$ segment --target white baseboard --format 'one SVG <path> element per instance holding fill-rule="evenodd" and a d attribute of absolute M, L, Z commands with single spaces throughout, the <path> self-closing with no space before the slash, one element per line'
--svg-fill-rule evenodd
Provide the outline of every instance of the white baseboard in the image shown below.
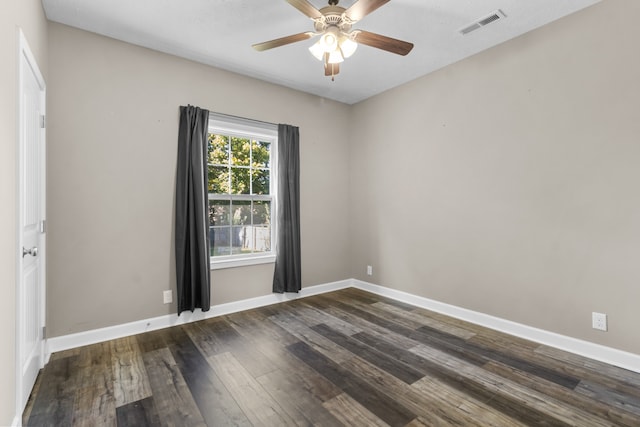
<path fill-rule="evenodd" d="M 52 353 L 69 349 L 133 335 L 149 331 L 156 330 L 237 312 L 274 304 L 346 288 L 352 286 L 352 281 L 351 279 L 308 287 L 303 288 L 299 293 L 271 294 L 239 301 L 211 306 L 210 310 L 206 312 L 197 309 L 193 312 L 183 312 L 179 317 L 176 313 L 132 322 L 73 334 L 50 338 L 46 340 L 46 362 Z"/>
<path fill-rule="evenodd" d="M 240 301 L 212 306 L 208 313 L 197 309 L 194 313 L 184 312 L 179 316 L 172 314 L 94 330 L 46 339 L 46 358 L 47 362 L 51 353 L 145 332 L 251 309 L 346 288 L 353 287 L 433 311 L 536 342 L 640 373 L 640 355 L 630 353 L 532 327 L 404 292 L 354 279 L 340 281 L 303 288 L 298 294 L 272 294 Z"/>
<path fill-rule="evenodd" d="M 389 288 L 353 279 L 351 283 L 353 287 L 413 305 L 502 332 L 599 361 L 640 373 L 640 355 L 635 354 L 547 331 L 478 312 L 459 307 Z"/>

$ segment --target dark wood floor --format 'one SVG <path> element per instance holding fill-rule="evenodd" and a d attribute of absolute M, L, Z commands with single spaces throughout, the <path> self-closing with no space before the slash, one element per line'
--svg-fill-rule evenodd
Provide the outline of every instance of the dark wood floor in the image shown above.
<path fill-rule="evenodd" d="M 553 426 L 640 426 L 640 374 L 634 373 L 460 321 L 354 289 L 340 291 L 56 353 L 41 373 L 23 418 L 26 426 L 108 425 L 131 426 L 159 425 L 180 426 L 425 426 L 507 426 L 530 425 Z"/>

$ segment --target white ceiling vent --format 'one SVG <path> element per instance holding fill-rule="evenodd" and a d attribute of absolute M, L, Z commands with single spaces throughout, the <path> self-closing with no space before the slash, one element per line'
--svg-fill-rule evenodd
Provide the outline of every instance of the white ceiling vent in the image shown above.
<path fill-rule="evenodd" d="M 459 30 L 462 35 L 466 35 L 470 33 L 487 25 L 502 19 L 506 18 L 506 14 L 501 10 L 498 10 L 470 24 Z"/>

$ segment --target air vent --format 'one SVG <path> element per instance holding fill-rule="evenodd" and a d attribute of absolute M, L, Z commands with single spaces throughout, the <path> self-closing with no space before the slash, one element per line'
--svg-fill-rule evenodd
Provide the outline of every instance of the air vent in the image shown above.
<path fill-rule="evenodd" d="M 476 21 L 466 26 L 459 31 L 462 35 L 466 35 L 487 25 L 494 22 L 498 21 L 498 20 L 506 18 L 506 14 L 501 10 L 497 10 L 491 14 Z"/>
<path fill-rule="evenodd" d="M 459 31 L 463 34 L 464 35 L 465 35 L 477 29 L 481 28 L 481 25 L 477 23 L 475 23 Z"/>

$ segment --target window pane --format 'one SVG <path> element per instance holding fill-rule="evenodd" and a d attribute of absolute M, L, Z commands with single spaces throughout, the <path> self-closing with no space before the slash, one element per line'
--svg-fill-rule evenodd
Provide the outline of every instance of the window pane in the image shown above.
<path fill-rule="evenodd" d="M 271 201 L 254 201 L 253 206 L 253 224 L 260 225 L 271 225 Z"/>
<path fill-rule="evenodd" d="M 254 252 L 269 252 L 271 249 L 271 229 L 269 225 L 255 225 L 250 227 L 250 231 L 246 239 L 248 245 L 252 250 Z"/>
<path fill-rule="evenodd" d="M 250 169 L 246 168 L 231 167 L 231 194 L 250 194 Z"/>
<path fill-rule="evenodd" d="M 236 254 L 251 253 L 251 249 L 247 241 L 247 234 L 251 227 L 249 226 L 233 226 L 232 229 L 232 254 Z"/>
<path fill-rule="evenodd" d="M 250 166 L 250 149 L 251 147 L 250 140 L 246 138 L 231 137 L 231 164 L 237 166 Z"/>
<path fill-rule="evenodd" d="M 251 249 L 248 244 L 246 236 L 251 224 L 251 201 L 232 201 L 232 208 L 233 217 L 232 222 L 233 225 L 232 230 L 232 254 L 246 253 L 250 253 Z"/>
<path fill-rule="evenodd" d="M 232 225 L 251 225 L 251 201 L 232 201 Z"/>
<path fill-rule="evenodd" d="M 253 205 L 253 225 L 250 236 L 251 241 L 249 242 L 251 247 L 254 252 L 269 252 L 271 249 L 271 201 L 255 201 Z"/>
<path fill-rule="evenodd" d="M 266 195 L 270 194 L 270 170 L 252 170 L 252 194 L 262 195 Z"/>
<path fill-rule="evenodd" d="M 209 222 L 211 226 L 230 226 L 230 201 L 218 200 L 211 200 L 209 203 Z"/>
<path fill-rule="evenodd" d="M 252 143 L 252 157 L 253 155 L 252 163 L 253 168 L 270 168 L 270 153 L 271 143 L 267 142 L 257 141 L 253 140 Z"/>
<path fill-rule="evenodd" d="M 212 134 L 208 134 L 208 163 L 210 164 L 227 165 L 229 162 L 229 155 L 228 151 L 229 147 L 229 138 L 226 136 Z"/>
<path fill-rule="evenodd" d="M 210 227 L 209 232 L 210 246 L 210 250 L 211 256 L 231 255 L 231 227 Z"/>
<path fill-rule="evenodd" d="M 208 166 L 208 192 L 216 194 L 230 194 L 229 183 L 229 168 L 220 166 Z"/>

